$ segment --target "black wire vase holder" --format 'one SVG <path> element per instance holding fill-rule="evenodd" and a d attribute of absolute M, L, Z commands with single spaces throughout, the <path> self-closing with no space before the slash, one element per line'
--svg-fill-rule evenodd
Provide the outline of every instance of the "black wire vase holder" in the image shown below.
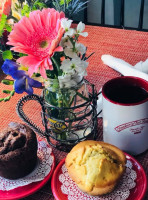
<path fill-rule="evenodd" d="M 45 137 L 50 145 L 62 151 L 69 152 L 73 146 L 79 142 L 87 139 L 91 139 L 96 140 L 98 132 L 97 131 L 97 123 L 98 125 L 97 118 L 97 98 L 98 94 L 97 93 L 94 85 L 85 80 L 85 81 L 89 87 L 88 99 L 81 104 L 73 106 L 69 108 L 63 107 L 62 108 L 51 105 L 45 101 L 45 100 L 42 96 L 34 95 L 36 94 L 31 95 L 27 95 L 20 99 L 17 105 L 16 109 L 18 114 L 20 118 L 36 132 L 41 136 Z M 37 101 L 40 104 L 42 109 L 41 114 L 42 122 L 45 129 L 44 131 L 39 127 L 31 120 L 29 118 L 25 113 L 23 109 L 25 103 L 31 100 Z M 60 113 L 60 119 L 53 117 L 53 111 L 59 113 Z"/>

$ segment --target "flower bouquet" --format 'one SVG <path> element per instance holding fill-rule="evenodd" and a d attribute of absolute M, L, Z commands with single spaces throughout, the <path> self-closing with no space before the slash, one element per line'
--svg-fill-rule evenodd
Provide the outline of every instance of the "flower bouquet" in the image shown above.
<path fill-rule="evenodd" d="M 92 105 L 92 97 L 88 91 L 87 85 L 91 85 L 83 77 L 87 75 L 86 69 L 88 65 L 87 59 L 92 55 L 86 56 L 86 47 L 82 44 L 78 42 L 79 36 L 87 37 L 88 33 L 84 31 L 86 25 L 81 22 L 77 24 L 76 28 L 72 28 L 72 20 L 67 19 L 64 13 L 56 11 L 54 8 L 46 8 L 30 12 L 28 16 L 22 16 L 18 23 L 13 23 L 12 30 L 8 36 L 8 40 L 7 45 L 10 45 L 9 56 L 15 54 L 10 58 L 5 60 L 2 66 L 2 69 L 4 73 L 11 76 L 14 80 L 14 91 L 17 93 L 21 93 L 25 92 L 32 96 L 33 92 L 33 87 L 44 87 L 43 93 L 44 105 L 44 113 L 46 120 L 46 129 L 47 135 L 51 135 L 52 139 L 66 141 L 70 142 L 77 141 L 90 135 L 94 126 L 93 115 L 94 117 L 94 105 Z"/>

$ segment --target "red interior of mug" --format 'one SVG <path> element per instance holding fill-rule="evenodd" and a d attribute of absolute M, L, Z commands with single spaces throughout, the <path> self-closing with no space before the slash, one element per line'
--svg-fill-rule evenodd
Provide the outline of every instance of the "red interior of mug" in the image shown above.
<path fill-rule="evenodd" d="M 148 101 L 148 83 L 147 81 L 137 77 L 127 76 L 121 76 L 123 77 L 119 77 L 112 79 L 105 83 L 102 89 L 102 93 L 104 98 L 109 101 L 115 104 L 130 106 L 131 105 L 137 105 L 145 102 Z M 135 89 L 135 93 L 134 91 Z"/>

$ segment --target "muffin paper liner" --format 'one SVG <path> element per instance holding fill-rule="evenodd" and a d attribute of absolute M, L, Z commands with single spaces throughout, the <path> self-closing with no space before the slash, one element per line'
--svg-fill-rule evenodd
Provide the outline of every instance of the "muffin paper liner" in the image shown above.
<path fill-rule="evenodd" d="M 38 160 L 37 164 L 35 168 L 31 173 L 24 177 L 19 179 L 13 180 L 6 179 L 2 177 L 0 177 L 0 190 L 4 191 L 8 191 L 14 189 L 18 187 L 27 185 L 31 183 L 40 181 L 44 179 L 50 172 L 54 161 L 54 157 L 50 154 L 52 153 L 52 149 L 43 141 L 39 141 L 38 144 L 38 153 L 37 151 Z"/>
<path fill-rule="evenodd" d="M 136 170 L 135 172 L 132 168 L 133 166 L 131 161 L 127 160 L 126 169 L 124 174 L 118 185 L 114 191 L 109 194 L 101 196 L 91 196 L 81 191 L 78 187 L 72 180 L 69 176 L 66 166 L 64 164 L 61 169 L 62 169 L 62 174 L 59 175 L 59 180 L 61 183 L 61 189 L 62 193 L 67 195 L 67 199 L 70 200 L 107 200 L 120 199 L 125 200 L 128 198 L 130 194 L 130 190 L 136 186 L 136 182 L 135 181 L 137 177 Z"/>

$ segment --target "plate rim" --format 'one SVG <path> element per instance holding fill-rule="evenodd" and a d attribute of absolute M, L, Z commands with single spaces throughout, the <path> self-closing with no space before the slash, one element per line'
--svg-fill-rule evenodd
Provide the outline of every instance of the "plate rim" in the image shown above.
<path fill-rule="evenodd" d="M 57 166 L 54 171 L 53 176 L 52 174 L 51 184 L 51 188 L 53 195 L 55 199 L 56 200 L 61 200 L 57 192 L 56 191 L 55 187 L 54 187 L 56 180 L 56 174 L 63 164 L 64 164 L 66 157 L 62 159 Z"/>
<path fill-rule="evenodd" d="M 146 173 L 144 170 L 143 166 L 138 162 L 140 161 L 137 161 L 134 157 L 129 154 L 124 152 L 124 154 L 130 158 L 135 162 L 133 163 L 137 163 L 140 167 L 142 174 L 144 178 L 144 187 L 140 197 L 138 198 L 142 198 L 139 200 L 143 199 L 146 194 L 147 187 L 148 183 Z"/>
<path fill-rule="evenodd" d="M 51 178 L 54 171 L 56 162 L 55 160 L 55 156 L 53 152 L 53 149 L 49 145 L 48 143 L 44 141 L 46 144 L 47 145 L 51 148 L 52 152 L 51 150 L 51 155 L 53 158 L 53 163 L 51 167 L 51 169 L 49 173 L 43 180 L 35 182 L 30 183 L 30 184 L 18 187 L 8 191 L 4 191 L 0 190 L 0 191 L 5 192 L 11 193 L 13 191 L 18 189 L 16 188 L 21 188 L 25 187 L 24 188 L 29 186 L 30 185 L 35 184 L 35 186 L 33 188 L 29 189 L 23 193 L 19 194 L 16 194 L 16 196 L 12 195 L 14 196 L 10 196 L 4 197 L 0 195 L 0 200 L 10 200 L 11 197 L 11 200 L 16 200 L 21 199 L 25 197 L 29 196 L 33 194 L 43 187 L 50 179 Z M 42 140 L 38 140 L 39 143 Z"/>
<path fill-rule="evenodd" d="M 146 191 L 148 183 L 146 182 L 148 182 L 147 179 L 146 174 L 143 167 L 142 166 L 135 158 L 127 153 L 124 152 L 124 153 L 126 156 L 126 157 L 128 156 L 131 160 L 132 158 L 133 162 L 138 164 L 140 168 L 140 170 L 142 173 L 142 175 L 144 179 L 143 189 L 139 197 L 139 200 L 142 200 L 146 194 Z M 63 164 L 64 164 L 66 157 L 62 159 L 57 166 L 54 171 L 54 172 L 52 176 L 51 183 L 52 194 L 53 193 L 55 200 L 61 200 L 61 199 L 57 191 L 56 190 L 54 185 L 56 184 L 56 175 L 57 173 L 60 169 Z"/>

